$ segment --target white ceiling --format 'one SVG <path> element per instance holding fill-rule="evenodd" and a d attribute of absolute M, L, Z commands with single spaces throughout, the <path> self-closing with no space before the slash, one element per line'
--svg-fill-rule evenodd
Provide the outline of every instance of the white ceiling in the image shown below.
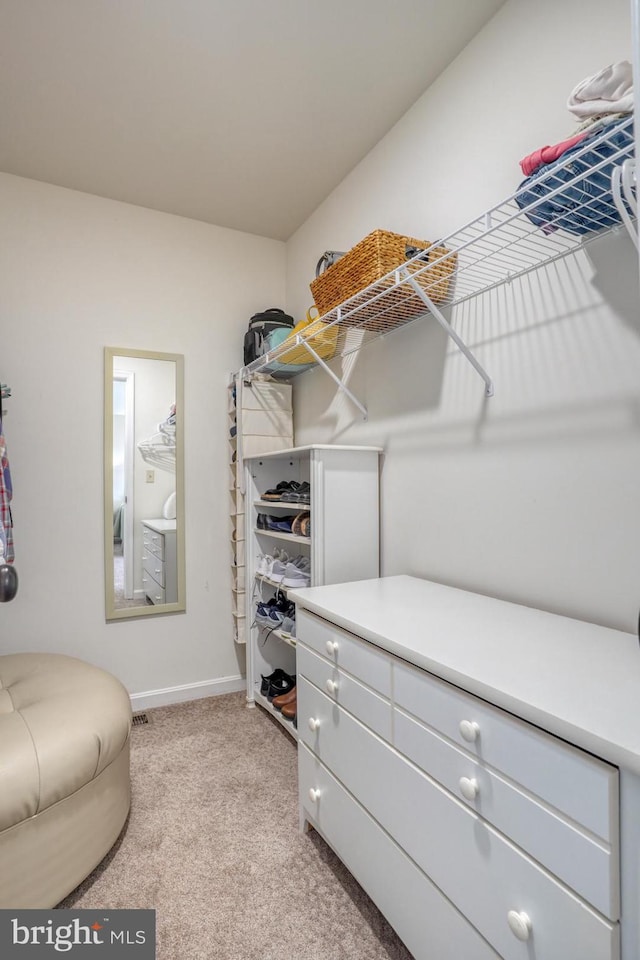
<path fill-rule="evenodd" d="M 0 167 L 2 171 L 278 239 L 287 238 L 402 115 L 492 15 L 505 0 L 150 0 L 0 0 Z"/>

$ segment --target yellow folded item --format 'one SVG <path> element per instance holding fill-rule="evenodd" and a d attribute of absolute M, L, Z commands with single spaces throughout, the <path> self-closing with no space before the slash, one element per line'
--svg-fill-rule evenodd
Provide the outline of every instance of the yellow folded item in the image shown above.
<path fill-rule="evenodd" d="M 290 334 L 283 342 L 283 347 L 290 341 L 295 341 L 296 334 L 303 334 L 306 340 L 321 359 L 326 360 L 330 359 L 335 355 L 338 333 L 338 325 L 329 326 L 317 317 L 317 307 L 313 306 L 307 310 L 306 317 L 295 326 Z M 299 345 L 279 356 L 278 361 L 282 363 L 300 365 L 314 362 L 313 355 L 303 347 Z M 311 314 L 315 310 L 315 315 Z"/>

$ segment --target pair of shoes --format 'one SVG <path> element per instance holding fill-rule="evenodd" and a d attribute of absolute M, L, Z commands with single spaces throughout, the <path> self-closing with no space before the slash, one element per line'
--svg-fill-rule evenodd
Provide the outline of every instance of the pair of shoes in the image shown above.
<path fill-rule="evenodd" d="M 304 480 L 295 491 L 290 494 L 289 501 L 295 503 L 310 503 L 310 483 Z"/>
<path fill-rule="evenodd" d="M 304 537 L 309 537 L 310 533 L 310 511 L 304 511 L 292 519 L 291 532 L 296 535 Z"/>
<path fill-rule="evenodd" d="M 286 694 L 295 689 L 296 683 L 296 677 L 281 671 L 281 675 L 277 676 L 273 679 L 270 679 L 268 690 L 266 696 L 271 703 L 276 697 Z"/>
<path fill-rule="evenodd" d="M 297 518 L 296 516 L 275 516 L 262 513 L 257 513 L 256 526 L 258 530 L 267 530 L 291 533 L 294 522 Z"/>
<path fill-rule="evenodd" d="M 285 600 L 284 602 L 280 601 L 270 606 L 265 606 L 264 609 L 257 611 L 255 617 L 256 622 L 262 626 L 274 629 L 281 629 L 283 624 L 286 619 L 291 620 L 295 609 L 293 604 Z"/>
<path fill-rule="evenodd" d="M 266 530 L 290 533 L 292 529 L 293 520 L 297 519 L 293 515 L 289 516 L 275 516 L 264 514 L 258 514 L 257 519 L 257 526 L 258 530 Z"/>
<path fill-rule="evenodd" d="M 301 484 L 296 481 L 281 481 L 273 488 L 266 491 L 261 495 L 261 499 L 275 502 L 283 500 L 287 502 L 292 494 L 296 493 Z"/>
<path fill-rule="evenodd" d="M 285 551 L 275 547 L 273 554 L 259 555 L 256 569 L 256 573 L 261 576 L 271 579 L 271 575 L 273 571 L 274 564 L 279 560 L 285 564 L 291 559 Z"/>
<path fill-rule="evenodd" d="M 285 596 L 277 596 L 265 602 L 261 601 L 256 605 L 255 622 L 263 626 L 279 626 L 287 615 L 289 617 L 291 603 L 287 600 Z"/>
<path fill-rule="evenodd" d="M 273 706 L 276 710 L 281 711 L 287 706 L 292 703 L 296 704 L 297 698 L 297 689 L 295 685 L 290 691 L 273 698 L 272 703 Z"/>
<path fill-rule="evenodd" d="M 295 558 L 291 558 L 283 551 L 279 557 L 275 558 L 270 567 L 269 579 L 276 583 L 283 583 L 285 577 L 290 566 L 300 567 L 300 569 L 307 569 L 309 563 L 308 559 L 300 555 Z"/>
<path fill-rule="evenodd" d="M 282 668 L 276 668 L 272 674 L 267 676 L 261 675 L 261 683 L 260 692 L 263 696 L 267 696 L 268 694 L 271 683 L 281 680 L 288 676 Z"/>

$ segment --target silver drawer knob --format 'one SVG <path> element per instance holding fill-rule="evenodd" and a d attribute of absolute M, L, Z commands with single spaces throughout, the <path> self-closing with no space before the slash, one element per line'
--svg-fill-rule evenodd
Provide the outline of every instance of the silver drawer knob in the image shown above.
<path fill-rule="evenodd" d="M 514 935 L 521 941 L 527 941 L 531 935 L 532 929 L 532 923 L 527 913 L 520 911 L 510 910 L 507 915 L 508 925 Z"/>
<path fill-rule="evenodd" d="M 459 731 L 464 740 L 468 742 L 475 742 L 478 738 L 480 734 L 480 728 L 478 722 L 464 720 L 459 723 Z"/>
<path fill-rule="evenodd" d="M 320 797 L 320 790 L 313 787 L 309 789 L 309 798 L 313 803 L 317 802 Z"/>
<path fill-rule="evenodd" d="M 311 716 L 308 721 L 308 726 L 311 731 L 315 732 L 319 729 L 320 725 L 320 720 Z"/>
<path fill-rule="evenodd" d="M 338 684 L 335 680 L 328 679 L 326 682 L 326 690 L 331 694 L 335 694 L 338 688 Z"/>
<path fill-rule="evenodd" d="M 459 781 L 459 787 L 462 794 L 469 802 L 475 800 L 479 792 L 479 786 L 477 780 L 474 778 L 461 777 Z"/>
<path fill-rule="evenodd" d="M 329 640 L 326 643 L 326 650 L 328 654 L 332 655 L 338 651 L 338 642 Z"/>

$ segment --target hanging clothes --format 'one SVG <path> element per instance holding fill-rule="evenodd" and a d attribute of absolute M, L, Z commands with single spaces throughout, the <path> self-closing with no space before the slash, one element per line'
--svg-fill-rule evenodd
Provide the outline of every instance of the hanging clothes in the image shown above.
<path fill-rule="evenodd" d="M 2 425 L 0 420 L 0 538 L 3 548 L 3 563 L 13 563 L 15 558 L 13 538 L 13 527 L 10 503 L 12 498 L 12 483 L 5 438 L 2 432 Z"/>

